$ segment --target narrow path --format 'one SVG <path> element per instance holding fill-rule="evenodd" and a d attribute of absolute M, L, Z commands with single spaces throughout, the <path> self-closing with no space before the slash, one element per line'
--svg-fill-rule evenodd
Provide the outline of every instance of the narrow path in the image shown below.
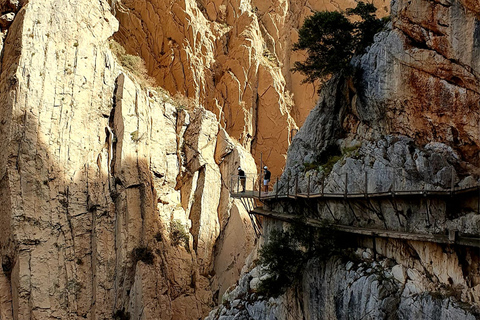
<path fill-rule="evenodd" d="M 473 198 L 477 199 L 479 213 L 480 215 L 480 186 L 475 186 L 464 188 L 452 188 L 448 190 L 409 190 L 369 193 L 348 193 L 347 191 L 343 193 L 318 193 L 312 194 L 308 193 L 284 194 L 280 194 L 273 192 L 267 193 L 249 190 L 241 193 L 231 193 L 232 197 L 240 199 L 251 216 L 252 223 L 258 236 L 261 231 L 261 222 L 257 216 L 261 216 L 288 222 L 299 221 L 299 216 L 290 214 L 268 211 L 256 206 L 259 202 L 265 201 L 272 202 L 290 199 L 302 199 L 308 201 L 337 201 L 342 199 L 348 203 L 365 199 L 408 199 L 412 198 L 421 199 L 448 199 L 453 200 L 458 199 Z M 460 236 L 456 231 L 450 230 L 444 234 L 417 233 L 402 231 L 379 229 L 333 224 L 328 225 L 341 232 L 381 238 L 401 239 L 415 241 L 420 241 L 447 244 L 453 244 L 476 247 L 480 247 L 480 238 Z M 305 218 L 301 221 L 309 226 L 320 227 L 325 225 L 321 220 L 313 218 Z"/>

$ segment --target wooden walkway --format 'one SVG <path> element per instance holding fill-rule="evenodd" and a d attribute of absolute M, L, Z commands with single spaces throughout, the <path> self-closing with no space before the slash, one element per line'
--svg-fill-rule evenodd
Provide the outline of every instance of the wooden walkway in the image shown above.
<path fill-rule="evenodd" d="M 414 241 L 430 242 L 442 244 L 453 244 L 480 248 L 480 238 L 458 236 L 456 232 L 449 232 L 449 234 L 427 234 L 389 230 L 358 227 L 335 224 L 329 224 L 330 227 L 341 232 L 366 236 L 382 238 L 398 239 Z M 299 216 L 288 214 L 280 213 L 264 210 L 260 208 L 255 208 L 250 213 L 254 215 L 262 216 L 281 221 L 292 222 L 299 221 Z M 306 218 L 301 222 L 313 227 L 324 227 L 325 223 L 320 220 L 312 218 Z"/>
<path fill-rule="evenodd" d="M 290 222 L 298 221 L 300 217 L 297 215 L 268 211 L 258 207 L 257 204 L 264 201 L 271 202 L 294 199 L 302 199 L 314 201 L 360 201 L 363 199 L 374 199 L 378 200 L 387 199 L 439 199 L 444 199 L 447 201 L 458 199 L 462 201 L 466 197 L 478 199 L 478 210 L 480 215 L 480 186 L 474 186 L 463 188 L 453 188 L 443 190 L 410 190 L 406 191 L 398 190 L 385 192 L 357 193 L 348 193 L 346 188 L 344 193 L 329 193 L 325 192 L 317 193 L 278 194 L 278 190 L 270 193 L 249 190 L 239 193 L 231 193 L 232 197 L 240 199 L 245 208 L 250 214 L 251 221 L 258 236 L 261 232 L 261 221 L 258 216 L 267 217 L 278 220 Z M 459 236 L 458 232 L 450 230 L 444 234 L 437 234 L 419 233 L 381 229 L 376 229 L 343 225 L 335 224 L 329 224 L 332 228 L 345 233 L 362 235 L 372 237 L 398 239 L 438 243 L 443 244 L 453 244 L 480 248 L 480 237 L 471 237 Z M 318 227 L 324 226 L 321 220 L 313 218 L 305 218 L 301 221 L 309 226 Z"/>

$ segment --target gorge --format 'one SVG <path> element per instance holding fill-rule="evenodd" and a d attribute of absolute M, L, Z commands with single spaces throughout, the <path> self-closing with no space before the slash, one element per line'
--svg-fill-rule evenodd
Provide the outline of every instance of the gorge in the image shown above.
<path fill-rule="evenodd" d="M 322 87 L 319 97 L 313 84 L 302 84 L 302 75 L 289 71 L 303 53 L 291 51 L 303 19 L 315 10 L 342 10 L 354 6 L 355 1 L 260 0 L 97 0 L 0 0 L 1 57 L 0 85 L 0 319 L 408 319 L 475 319 L 479 317 L 480 289 L 480 254 L 478 248 L 400 240 L 378 240 L 374 249 L 369 239 L 357 239 L 351 259 L 312 259 L 305 265 L 300 284 L 275 299 L 257 295 L 258 283 L 267 276 L 258 263 L 258 251 L 273 229 L 288 229 L 287 223 L 264 219 L 262 238 L 255 235 L 248 212 L 239 200 L 230 196 L 231 182 L 240 165 L 247 174 L 247 188 L 258 178 L 260 157 L 280 179 L 278 186 L 285 189 L 289 176 L 309 177 L 310 187 L 335 192 L 347 185 L 350 190 L 360 189 L 368 172 L 368 190 L 435 189 L 461 188 L 478 183 L 480 80 L 480 3 L 476 0 L 413 0 L 375 1 L 381 16 L 390 15 L 391 21 L 365 53 L 352 61 L 363 72 L 353 77 L 336 75 Z M 434 213 L 427 212 L 422 202 L 413 212 L 406 202 L 397 207 L 382 201 L 374 214 L 367 211 L 356 221 L 342 204 L 334 207 L 335 217 L 352 226 L 383 227 L 429 233 L 444 233 L 452 229 L 464 235 L 480 237 L 480 219 L 474 200 L 449 210 L 433 202 Z M 295 213 L 300 205 L 283 206 L 271 204 L 271 210 Z M 328 208 L 316 206 L 318 216 L 330 220 Z M 305 192 L 308 180 L 300 178 L 297 186 Z M 138 70 L 144 60 L 146 71 Z M 112 49 L 119 45 L 126 51 Z"/>

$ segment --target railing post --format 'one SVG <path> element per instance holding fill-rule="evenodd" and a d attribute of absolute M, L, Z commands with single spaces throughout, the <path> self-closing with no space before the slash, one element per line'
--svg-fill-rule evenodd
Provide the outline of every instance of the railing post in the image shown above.
<path fill-rule="evenodd" d="M 279 183 L 278 185 L 279 181 L 279 179 L 277 175 L 276 182 L 276 196 L 274 197 L 278 198 L 278 193 Z"/>
<path fill-rule="evenodd" d="M 452 164 L 451 171 L 451 185 L 450 192 L 451 196 L 453 196 L 454 188 L 454 168 Z"/>
<path fill-rule="evenodd" d="M 261 198 L 262 184 L 261 173 L 259 176 L 259 180 L 258 185 L 259 185 L 259 189 L 258 193 L 260 199 Z"/>
<path fill-rule="evenodd" d="M 392 187 L 391 194 L 393 198 L 395 195 L 395 173 L 392 179 Z"/>
<path fill-rule="evenodd" d="M 480 214 L 480 186 L 477 186 L 478 191 L 477 200 L 477 214 Z"/>
<path fill-rule="evenodd" d="M 368 196 L 368 172 L 366 169 L 365 174 L 365 188 L 364 192 L 365 194 L 365 198 L 369 197 Z"/>
<path fill-rule="evenodd" d="M 324 194 L 325 180 L 325 175 L 323 172 L 322 176 L 321 189 L 321 195 L 323 198 Z"/>
<path fill-rule="evenodd" d="M 295 179 L 295 198 L 297 198 L 298 190 L 298 174 L 297 172 Z"/>
<path fill-rule="evenodd" d="M 289 196 L 289 187 L 290 173 L 287 175 L 287 189 L 286 193 L 287 191 L 286 195 L 288 199 Z"/>
<path fill-rule="evenodd" d="M 259 199 L 261 198 L 262 184 L 262 178 L 263 162 L 263 153 L 261 153 L 260 161 L 260 165 L 259 180 Z"/>
<path fill-rule="evenodd" d="M 307 198 L 311 197 L 310 196 L 310 180 L 311 176 L 309 175 L 308 175 L 307 190 Z"/>
<path fill-rule="evenodd" d="M 345 184 L 344 197 L 347 198 L 348 190 L 348 173 L 345 173 Z"/>

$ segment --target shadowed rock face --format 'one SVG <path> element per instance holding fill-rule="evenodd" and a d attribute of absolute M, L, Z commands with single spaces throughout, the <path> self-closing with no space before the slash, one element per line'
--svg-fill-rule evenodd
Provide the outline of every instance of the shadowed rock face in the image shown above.
<path fill-rule="evenodd" d="M 463 257 L 476 253 L 470 249 L 461 250 L 457 253 L 447 252 L 440 246 L 414 242 L 404 243 L 393 241 L 384 241 L 380 239 L 377 243 L 377 257 L 374 261 L 372 249 L 358 249 L 352 256 L 356 257 L 355 261 L 344 262 L 341 258 L 336 257 L 323 261 L 314 258 L 306 265 L 297 290 L 292 290 L 277 299 L 267 299 L 258 296 L 256 292 L 260 278 L 265 276 L 259 267 L 253 269 L 242 278 L 236 288 L 225 295 L 223 305 L 209 314 L 208 320 L 221 319 L 267 319 L 278 318 L 291 320 L 304 318 L 317 320 L 328 319 L 410 319 L 417 318 L 433 320 L 437 319 L 474 320 L 478 316 L 465 304 L 458 302 L 466 285 L 465 278 L 476 284 L 471 290 L 472 295 L 478 295 L 478 276 L 474 268 L 467 270 L 471 262 L 478 267 L 478 255 L 467 263 Z"/>

